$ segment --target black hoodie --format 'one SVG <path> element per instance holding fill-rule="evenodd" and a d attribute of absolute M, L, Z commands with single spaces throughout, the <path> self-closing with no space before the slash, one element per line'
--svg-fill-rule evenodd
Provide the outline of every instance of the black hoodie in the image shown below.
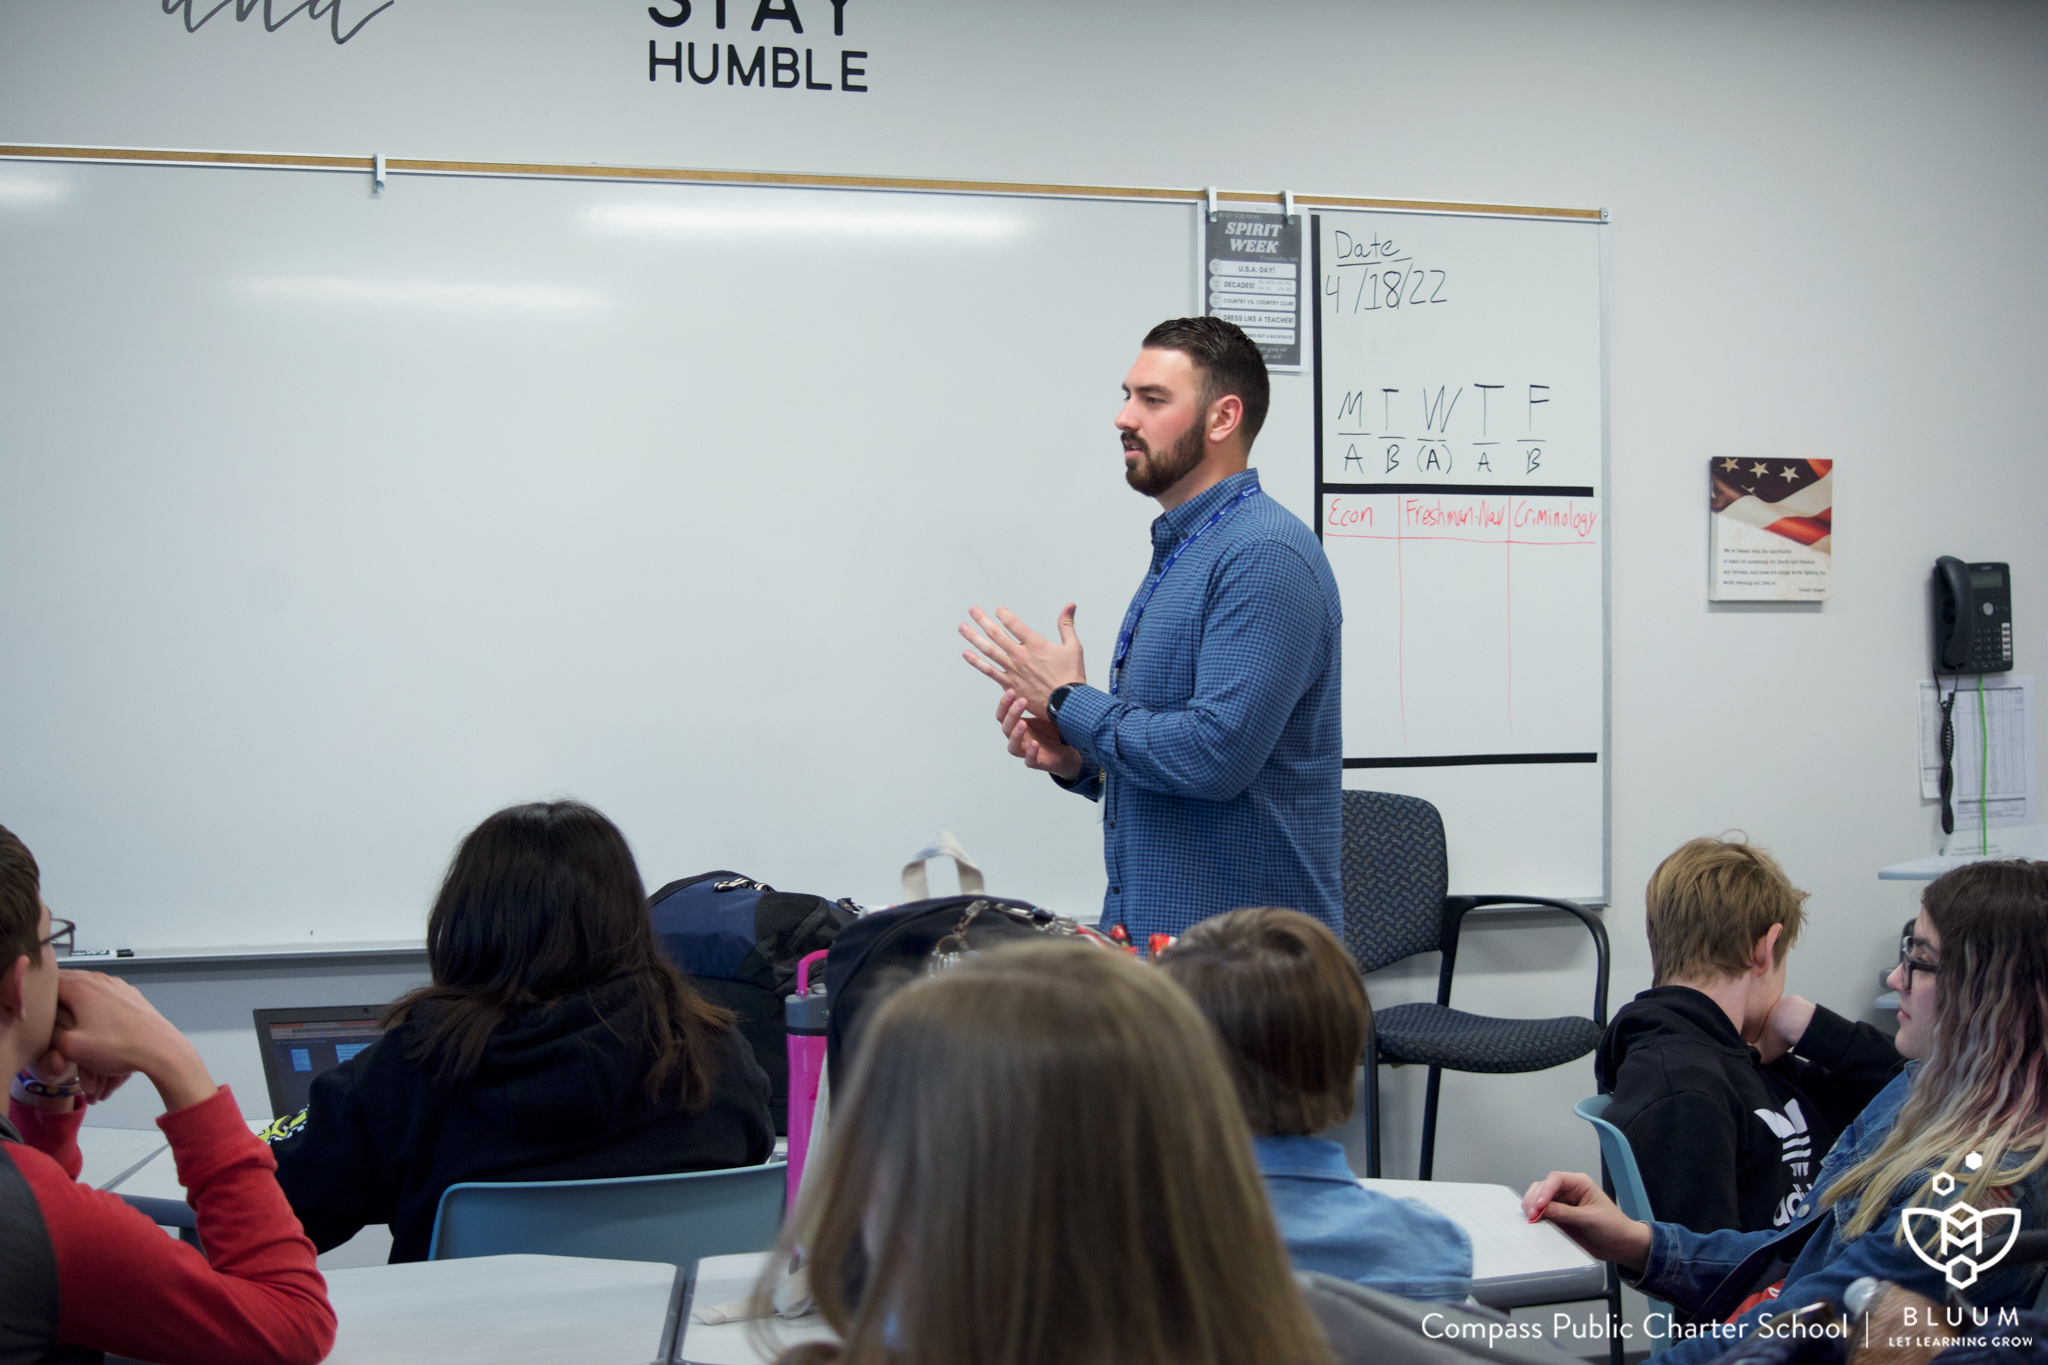
<path fill-rule="evenodd" d="M 1596 1054 L 1596 1076 L 1602 1091 L 1613 1095 L 1606 1117 L 1628 1137 L 1655 1217 L 1702 1233 L 1719 1230 L 1763 1231 L 1786 1226 L 1834 1139 L 1904 1065 L 1889 1039 L 1869 1024 L 1850 1022 L 1820 1006 L 1795 1050 L 1765 1066 L 1714 999 L 1690 987 L 1666 986 L 1645 991 L 1613 1016 Z"/>
<path fill-rule="evenodd" d="M 429 1003 L 366 1050 L 314 1079 L 307 1110 L 274 1126 L 269 1136 L 278 1162 L 278 1180 L 309 1236 L 322 1252 L 346 1241 L 367 1223 L 390 1224 L 393 1263 L 425 1259 L 440 1196 L 448 1185 L 466 1181 L 590 1179 L 724 1168 L 764 1162 L 774 1149 L 766 1077 L 737 1029 L 715 1036 L 719 1069 L 710 1103 L 694 1114 L 647 1097 L 637 993 L 629 982 L 613 982 L 523 1013 L 490 1040 L 475 1079 L 461 1086 L 444 1085 L 408 1055 L 437 1006 Z"/>

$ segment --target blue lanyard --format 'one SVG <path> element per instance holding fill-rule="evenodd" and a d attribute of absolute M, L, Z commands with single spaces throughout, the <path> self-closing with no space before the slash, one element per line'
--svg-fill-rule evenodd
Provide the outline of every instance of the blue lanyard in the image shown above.
<path fill-rule="evenodd" d="M 1120 693 L 1121 673 L 1132 647 L 1135 632 L 1152 597 L 1167 574 L 1181 556 L 1208 530 L 1212 528 L 1250 496 L 1260 490 L 1255 482 L 1244 489 L 1216 512 L 1199 528 L 1182 542 L 1166 560 L 1147 588 L 1128 626 L 1120 633 L 1111 665 L 1109 693 L 1114 697 Z"/>

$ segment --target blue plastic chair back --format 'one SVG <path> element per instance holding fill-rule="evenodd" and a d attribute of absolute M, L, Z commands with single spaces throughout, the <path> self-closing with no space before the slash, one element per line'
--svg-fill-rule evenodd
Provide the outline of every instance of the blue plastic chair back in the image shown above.
<path fill-rule="evenodd" d="M 578 1181 L 458 1183 L 447 1188 L 439 1202 L 428 1260 L 521 1253 L 648 1261 L 677 1265 L 687 1273 L 702 1257 L 766 1250 L 780 1232 L 786 1188 L 786 1163 L 709 1171 Z"/>
<path fill-rule="evenodd" d="M 1611 1096 L 1599 1095 L 1578 1102 L 1574 1107 L 1575 1114 L 1588 1122 L 1595 1129 L 1615 1192 L 1616 1201 L 1628 1217 L 1645 1222 L 1654 1221 L 1646 1191 L 1631 1148 L 1625 1135 L 1603 1117 L 1611 1102 Z"/>
<path fill-rule="evenodd" d="M 1627 1217 L 1645 1222 L 1655 1221 L 1633 1152 L 1625 1134 L 1603 1117 L 1611 1102 L 1611 1096 L 1597 1095 L 1574 1104 L 1574 1113 L 1589 1123 L 1596 1131 L 1609 1178 L 1614 1186 L 1616 1202 Z M 1650 1299 L 1652 1317 L 1670 1323 L 1670 1307 L 1659 1300 Z M 1670 1344 L 1670 1336 L 1652 1334 L 1650 1338 L 1650 1354 L 1659 1354 Z"/>

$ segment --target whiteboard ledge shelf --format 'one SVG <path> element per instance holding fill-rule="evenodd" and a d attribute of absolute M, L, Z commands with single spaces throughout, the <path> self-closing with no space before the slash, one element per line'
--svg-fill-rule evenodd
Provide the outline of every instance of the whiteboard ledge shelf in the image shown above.
<path fill-rule="evenodd" d="M 1208 204 L 1212 190 L 1178 187 L 1086 185 L 617 165 L 481 162 L 371 155 L 342 155 L 0 143 L 0 159 L 211 166 L 362 173 L 372 175 L 380 190 L 394 174 L 702 184 L 1146 201 Z M 1302 207 L 1565 220 L 1604 224 L 1610 219 L 1606 209 L 1558 207 L 1260 191 L 1213 190 L 1215 200 L 1254 205 L 1267 212 L 1293 212 Z"/>
<path fill-rule="evenodd" d="M 77 955 L 60 960 L 61 966 L 95 970 L 119 970 L 142 966 L 190 965 L 306 961 L 425 959 L 426 947 L 422 940 L 383 940 L 379 941 L 336 941 L 295 944 L 136 948 L 131 956 Z"/>

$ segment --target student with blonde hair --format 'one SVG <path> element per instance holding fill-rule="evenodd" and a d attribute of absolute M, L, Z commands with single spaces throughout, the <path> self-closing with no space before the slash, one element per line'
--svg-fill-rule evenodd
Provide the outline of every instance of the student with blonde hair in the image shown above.
<path fill-rule="evenodd" d="M 1416 1201 L 1399 1199 L 1360 1186 L 1340 1144 L 1314 1135 L 1342 1124 L 1352 1111 L 1357 1073 L 1371 1034 L 1371 1006 L 1355 963 L 1327 926 L 1297 911 L 1268 907 L 1236 910 L 1197 924 L 1157 958 L 1158 968 L 1183 987 L 1215 1028 L 1254 1137 L 1254 1153 L 1283 1239 L 1295 1265 L 1412 1299 L 1460 1302 L 1469 1294 L 1472 1271 L 1471 1239 L 1457 1224 Z"/>
<path fill-rule="evenodd" d="M 1208 1026 L 1183 993 L 1153 969 L 1127 957 L 1069 941 L 1005 948 L 910 984 L 886 1000 L 866 1028 L 822 1168 L 785 1233 L 784 1250 L 804 1246 L 818 1308 L 841 1342 L 792 1348 L 783 1362 L 881 1365 L 1328 1365 L 1333 1356 L 1294 1281 L 1264 1198 L 1237 1098 Z"/>
<path fill-rule="evenodd" d="M 1628 1137 L 1655 1215 L 1697 1231 L 1760 1231 L 1789 1225 L 1832 1141 L 1897 1074 L 1902 1063 L 1890 1040 L 1869 1024 L 1855 1023 L 1784 990 L 1787 955 L 1802 930 L 1806 893 L 1795 888 L 1769 853 L 1736 837 L 1691 839 L 1659 864 L 1646 889 L 1646 919 L 1655 983 L 1614 1015 L 1595 1057 L 1596 1078 L 1612 1099 L 1605 1117 Z"/>
<path fill-rule="evenodd" d="M 1898 1050 L 1912 1062 L 1845 1130 L 1819 1169 L 1815 1194 L 1802 1201 L 1791 1227 L 1782 1232 L 1700 1234 L 1673 1223 L 1629 1220 L 1586 1174 L 1552 1172 L 1523 1198 L 1527 1216 L 1552 1220 L 1595 1256 L 1618 1263 L 1644 1293 L 1674 1304 L 1690 1323 L 1713 1324 L 1738 1313 L 1722 1333 L 1680 1330 L 1682 1340 L 1659 1358 L 1662 1365 L 1694 1365 L 1718 1355 L 1767 1316 L 1823 1299 L 1839 1304 L 1852 1281 L 1870 1275 L 1940 1302 L 1952 1286 L 1940 1263 L 1961 1276 L 1969 1303 L 1981 1308 L 2019 1307 L 2032 1301 L 2043 1274 L 2039 1264 L 1999 1262 L 2006 1218 L 1985 1219 L 1986 1235 L 1969 1268 L 1953 1262 L 1958 1247 L 1944 1246 L 1931 1211 L 2017 1209 L 2021 1228 L 2041 1228 L 2048 1217 L 2048 1014 L 2048 862 L 2006 861 L 1963 865 L 1931 883 L 1889 983 L 1900 993 Z M 1789 1261 L 1776 1301 L 1752 1302 Z M 1936 1259 L 1922 1259 L 1909 1237 Z"/>

